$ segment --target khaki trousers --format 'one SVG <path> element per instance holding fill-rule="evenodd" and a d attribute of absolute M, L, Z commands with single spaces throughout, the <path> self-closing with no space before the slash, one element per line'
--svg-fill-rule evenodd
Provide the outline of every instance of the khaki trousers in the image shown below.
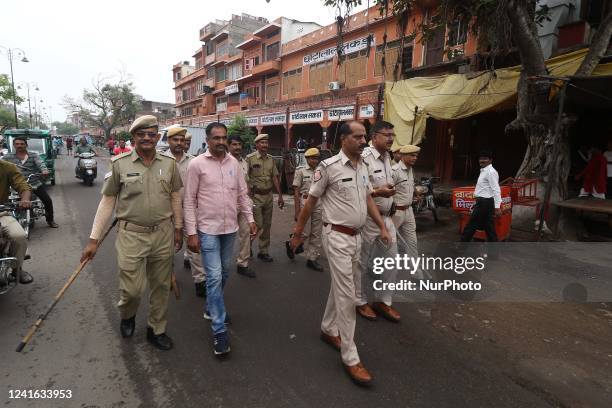
<path fill-rule="evenodd" d="M 119 286 L 120 298 L 118 303 L 121 319 L 127 319 L 135 315 L 147 282 L 150 289 L 148 325 L 154 330 L 155 334 L 165 333 L 167 321 L 167 308 L 171 282 L 171 276 L 173 265 L 174 243 L 174 229 L 172 221 L 168 220 L 160 224 L 158 230 L 151 232 L 138 232 L 127 230 L 120 226 L 117 237 L 116 246 L 119 270 Z"/>
<path fill-rule="evenodd" d="M 320 207 L 313 211 L 310 218 L 309 229 L 306 235 L 307 247 L 306 254 L 307 260 L 316 261 L 320 257 L 322 245 L 322 239 L 321 237 L 323 224 L 322 217 L 322 213 Z"/>
<path fill-rule="evenodd" d="M 202 263 L 202 259 L 199 253 L 193 252 L 187 248 L 187 239 L 188 237 L 185 233 L 184 238 L 184 246 L 185 244 L 184 258 L 190 262 L 191 270 L 192 277 L 195 283 L 201 283 L 206 281 L 206 273 Z"/>
<path fill-rule="evenodd" d="M 328 335 L 341 337 L 341 355 L 343 363 L 347 365 L 356 365 L 360 360 L 354 340 L 354 335 L 356 322 L 355 281 L 360 278 L 361 271 L 359 261 L 361 249 L 361 239 L 359 235 L 352 236 L 331 230 L 331 225 L 323 227 L 323 247 L 329 262 L 331 279 L 331 286 L 321 326 L 321 330 Z"/>
<path fill-rule="evenodd" d="M 250 227 L 247 218 L 241 213 L 239 213 L 238 217 L 239 231 L 238 229 L 239 245 L 239 250 L 236 262 L 237 262 L 237 266 L 244 267 L 248 267 L 250 256 L 251 245 L 250 232 Z"/>
<path fill-rule="evenodd" d="M 9 215 L 0 215 L 0 227 L 2 228 L 2 232 L 8 236 L 11 242 L 9 249 L 9 256 L 17 259 L 16 270 L 21 271 L 22 266 L 27 249 L 27 235 L 17 220 L 13 217 Z"/>
<path fill-rule="evenodd" d="M 383 219 L 392 241 L 387 247 L 377 239 L 380 235 L 380 229 L 369 215 L 361 232 L 362 242 L 360 261 L 363 272 L 361 279 L 356 279 L 356 290 L 357 304 L 361 306 L 368 303 L 368 298 L 376 302 L 383 302 L 391 307 L 393 295 L 393 291 L 373 291 L 373 281 L 379 279 L 386 283 L 395 283 L 397 276 L 397 269 L 385 270 L 381 275 L 374 275 L 370 272 L 373 267 L 373 257 L 390 257 L 395 258 L 398 252 L 397 245 L 396 229 L 391 218 L 384 216 Z"/>
<path fill-rule="evenodd" d="M 273 193 L 263 195 L 254 194 L 253 198 L 254 210 L 254 219 L 260 232 L 258 237 L 259 245 L 259 254 L 269 254 L 271 223 L 272 223 L 273 205 Z"/>
<path fill-rule="evenodd" d="M 414 216 L 412 207 L 405 210 L 398 210 L 393 217 L 393 222 L 397 231 L 397 235 L 401 237 L 397 244 L 399 253 L 408 255 L 415 258 L 419 256 L 418 251 L 415 216 Z"/>

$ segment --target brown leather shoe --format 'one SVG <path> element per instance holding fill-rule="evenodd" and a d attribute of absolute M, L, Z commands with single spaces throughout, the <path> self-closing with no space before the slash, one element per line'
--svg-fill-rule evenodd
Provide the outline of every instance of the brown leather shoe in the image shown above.
<path fill-rule="evenodd" d="M 340 336 L 332 336 L 327 334 L 323 332 L 322 331 L 320 336 L 321 340 L 328 344 L 338 351 L 342 350 L 341 349 L 341 340 Z"/>
<path fill-rule="evenodd" d="M 343 364 L 346 371 L 353 381 L 359 385 L 365 386 L 370 384 L 372 380 L 372 376 L 370 374 L 360 361 L 357 365 L 349 366 Z"/>
<path fill-rule="evenodd" d="M 369 304 L 364 304 L 366 305 L 357 306 L 356 309 L 357 313 L 364 318 L 371 321 L 375 321 L 377 318 L 377 316 L 375 312 Z"/>
<path fill-rule="evenodd" d="M 382 302 L 376 302 L 372 304 L 372 308 L 379 314 L 380 314 L 388 320 L 395 323 L 399 323 L 401 316 L 396 310 Z"/>

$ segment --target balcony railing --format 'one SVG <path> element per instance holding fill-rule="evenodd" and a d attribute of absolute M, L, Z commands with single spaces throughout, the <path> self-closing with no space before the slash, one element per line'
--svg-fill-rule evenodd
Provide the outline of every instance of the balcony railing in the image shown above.
<path fill-rule="evenodd" d="M 206 56 L 204 62 L 204 64 L 205 66 L 210 64 L 215 61 L 215 53 L 213 53 L 211 54 Z"/>
<path fill-rule="evenodd" d="M 271 61 L 266 61 L 260 64 L 253 67 L 252 72 L 253 75 L 262 75 L 267 74 L 276 73 L 280 72 L 281 68 L 281 64 L 280 60 L 269 60 Z"/>
<path fill-rule="evenodd" d="M 242 97 L 241 95 L 240 100 L 240 107 L 243 108 L 250 108 L 260 104 L 260 99 L 257 97 L 250 96 Z"/>
<path fill-rule="evenodd" d="M 222 102 L 224 103 L 218 103 L 216 104 L 216 108 L 217 112 L 223 112 L 227 111 L 227 102 Z"/>

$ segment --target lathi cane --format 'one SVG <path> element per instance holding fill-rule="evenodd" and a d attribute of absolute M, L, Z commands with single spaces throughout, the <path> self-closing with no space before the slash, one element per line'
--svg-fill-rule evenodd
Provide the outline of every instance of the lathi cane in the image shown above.
<path fill-rule="evenodd" d="M 91 258 L 88 258 L 82 261 L 78 267 L 55 297 L 52 302 L 44 313 L 40 315 L 16 349 L 16 352 L 21 352 L 31 339 L 37 330 L 62 297 L 66 291 L 75 280 L 86 265 L 90 262 Z M 117 223 L 118 219 L 115 219 L 98 243 L 98 249 L 104 240 Z"/>

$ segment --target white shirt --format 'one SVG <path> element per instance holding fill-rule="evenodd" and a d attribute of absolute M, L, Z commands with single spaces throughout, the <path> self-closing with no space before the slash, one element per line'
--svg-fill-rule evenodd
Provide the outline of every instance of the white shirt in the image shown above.
<path fill-rule="evenodd" d="M 487 167 L 481 168 L 474 195 L 477 197 L 486 198 L 493 198 L 494 200 L 495 208 L 500 208 L 501 204 L 501 190 L 499 184 L 499 176 L 496 170 L 495 170 L 490 163 Z"/>
<path fill-rule="evenodd" d="M 607 176 L 608 178 L 612 178 L 612 150 L 607 150 L 607 151 L 603 153 L 607 160 Z"/>

